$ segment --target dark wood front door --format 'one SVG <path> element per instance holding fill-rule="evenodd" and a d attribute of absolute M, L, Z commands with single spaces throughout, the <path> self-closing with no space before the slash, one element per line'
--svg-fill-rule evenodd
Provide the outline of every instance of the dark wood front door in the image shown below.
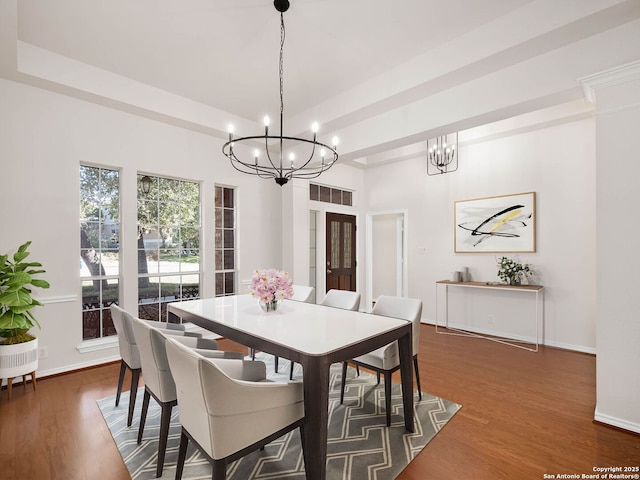
<path fill-rule="evenodd" d="M 326 290 L 336 289 L 354 291 L 356 290 L 356 216 L 332 213 L 326 213 Z"/>

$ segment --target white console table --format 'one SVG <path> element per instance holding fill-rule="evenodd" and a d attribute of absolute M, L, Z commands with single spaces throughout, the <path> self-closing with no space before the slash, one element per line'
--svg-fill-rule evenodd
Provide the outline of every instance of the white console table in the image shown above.
<path fill-rule="evenodd" d="M 537 285 L 510 285 L 486 282 L 457 282 L 445 280 L 436 281 L 436 333 L 477 337 L 531 351 L 537 352 L 539 348 L 544 310 L 544 295 L 543 286 Z M 522 345 L 520 343 L 529 343 L 515 340 L 511 340 L 500 337 L 486 335 L 449 326 L 449 288 L 464 288 L 491 289 L 509 291 L 527 292 L 535 295 L 535 329 L 536 333 L 535 344 L 535 348 Z M 439 325 L 438 316 L 438 286 L 444 286 L 445 290 L 445 320 L 444 325 Z M 450 331 L 443 331 L 438 327 L 445 328 Z"/>

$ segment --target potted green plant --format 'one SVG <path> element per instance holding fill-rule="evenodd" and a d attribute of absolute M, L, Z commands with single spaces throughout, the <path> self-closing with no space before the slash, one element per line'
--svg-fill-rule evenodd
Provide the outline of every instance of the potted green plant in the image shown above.
<path fill-rule="evenodd" d="M 38 347 L 37 338 L 27 332 L 32 328 L 40 325 L 31 311 L 35 306 L 43 305 L 31 296 L 31 287 L 49 288 L 49 283 L 34 276 L 45 272 L 40 263 L 25 261 L 30 254 L 28 249 L 32 241 L 28 241 L 19 247 L 13 255 L 0 255 L 0 338 L 0 380 L 4 378 L 10 379 L 30 373 L 34 382 L 38 361 Z"/>
<path fill-rule="evenodd" d="M 524 279 L 534 274 L 532 267 L 528 264 L 519 263 L 518 261 L 505 257 L 500 257 L 498 260 L 498 277 L 504 282 L 510 285 L 520 285 Z"/>

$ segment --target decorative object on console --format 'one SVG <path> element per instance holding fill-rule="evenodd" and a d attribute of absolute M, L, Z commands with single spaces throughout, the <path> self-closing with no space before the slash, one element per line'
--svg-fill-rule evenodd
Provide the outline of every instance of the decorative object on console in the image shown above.
<path fill-rule="evenodd" d="M 431 176 L 454 172 L 458 169 L 458 132 L 454 134 L 446 135 L 427 140 L 428 155 L 427 170 L 427 174 Z"/>
<path fill-rule="evenodd" d="M 311 127 L 313 134 L 313 139 L 284 136 L 283 131 L 283 53 L 285 36 L 284 13 L 290 7 L 289 0 L 274 0 L 274 6 L 280 14 L 281 34 L 279 63 L 280 97 L 280 130 L 279 135 L 269 135 L 269 128 L 270 120 L 268 116 L 264 117 L 265 130 L 263 135 L 233 138 L 233 125 L 229 125 L 229 141 L 223 145 L 223 153 L 231 162 L 232 166 L 240 172 L 255 175 L 261 178 L 273 178 L 281 187 L 293 178 L 302 178 L 309 179 L 318 177 L 321 173 L 333 166 L 338 159 L 337 148 L 338 138 L 334 137 L 332 147 L 317 141 L 316 136 L 319 125 L 315 121 Z M 266 155 L 266 159 L 260 158 L 260 150 L 254 150 L 254 158 L 250 160 L 241 160 L 236 154 L 234 148 L 235 144 L 253 145 L 257 142 L 263 142 Z M 290 151 L 305 144 L 311 145 L 311 152 L 306 160 L 296 162 L 291 151 L 288 160 L 284 161 L 285 150 Z M 277 145 L 274 159 L 270 150 L 270 142 Z"/>
<path fill-rule="evenodd" d="M 272 268 L 270 269 L 259 269 L 254 272 L 249 289 L 252 295 L 258 298 L 261 308 L 266 312 L 276 311 L 279 300 L 291 298 L 293 294 L 293 282 L 287 273 Z"/>
<path fill-rule="evenodd" d="M 520 285 L 524 279 L 529 277 L 534 273 L 533 270 L 529 264 L 523 264 L 507 257 L 500 257 L 498 260 L 499 269 L 497 275 L 501 280 L 510 285 Z"/>
<path fill-rule="evenodd" d="M 536 248 L 535 239 L 536 224 L 535 207 L 535 192 L 489 197 L 455 202 L 454 211 L 454 248 L 456 253 L 482 252 L 487 253 L 520 252 L 535 252 Z"/>
<path fill-rule="evenodd" d="M 470 276 L 468 267 L 460 267 L 460 270 L 462 278 L 461 281 L 463 282 L 467 282 L 471 281 L 471 277 Z"/>

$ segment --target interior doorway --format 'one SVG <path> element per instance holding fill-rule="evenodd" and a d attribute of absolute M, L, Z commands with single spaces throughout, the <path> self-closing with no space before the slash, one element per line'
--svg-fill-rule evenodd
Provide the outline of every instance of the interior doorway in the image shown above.
<path fill-rule="evenodd" d="M 407 257 L 407 242 L 408 212 L 403 210 L 368 213 L 366 219 L 366 248 L 367 252 L 366 279 L 366 291 L 365 298 L 367 310 L 371 308 L 376 298 L 381 295 L 407 296 L 406 288 L 408 280 Z"/>

